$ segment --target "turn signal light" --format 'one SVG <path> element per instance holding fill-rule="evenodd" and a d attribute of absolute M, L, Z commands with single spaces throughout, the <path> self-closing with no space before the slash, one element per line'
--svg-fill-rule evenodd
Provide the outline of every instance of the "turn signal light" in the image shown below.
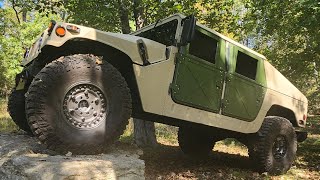
<path fill-rule="evenodd" d="M 65 28 L 61 26 L 60 26 L 56 28 L 56 32 L 57 36 L 61 37 L 65 36 L 66 32 Z"/>

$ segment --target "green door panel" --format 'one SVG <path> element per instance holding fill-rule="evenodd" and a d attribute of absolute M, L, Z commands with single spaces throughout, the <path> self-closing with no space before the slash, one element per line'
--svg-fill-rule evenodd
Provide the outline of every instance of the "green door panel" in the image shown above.
<path fill-rule="evenodd" d="M 176 67 L 174 80 L 171 86 L 171 95 L 173 100 L 177 103 L 213 112 L 217 112 L 220 110 L 222 89 L 223 85 L 223 79 L 224 71 L 216 67 L 215 65 L 191 56 L 190 55 L 178 54 L 176 61 Z"/>
<path fill-rule="evenodd" d="M 228 116 L 238 118 L 245 121 L 252 121 L 255 119 L 259 112 L 263 102 L 266 89 L 253 80 L 244 77 L 240 75 L 234 74 L 228 74 L 227 77 L 225 93 L 222 110 L 222 114 Z"/>

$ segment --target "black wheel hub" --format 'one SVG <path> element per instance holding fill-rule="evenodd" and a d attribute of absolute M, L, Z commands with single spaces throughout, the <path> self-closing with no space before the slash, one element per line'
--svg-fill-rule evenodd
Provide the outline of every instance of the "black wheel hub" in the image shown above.
<path fill-rule="evenodd" d="M 108 108 L 106 99 L 103 94 L 102 91 L 95 86 L 90 84 L 81 84 L 73 87 L 68 91 L 64 98 L 63 105 L 63 111 L 68 123 L 77 128 L 82 129 L 90 129 L 99 126 L 100 122 L 106 117 L 108 112 Z"/>
<path fill-rule="evenodd" d="M 286 155 L 287 151 L 287 141 L 285 137 L 281 135 L 277 136 L 274 142 L 272 150 L 273 150 L 273 155 L 276 160 L 278 160 L 282 158 Z"/>

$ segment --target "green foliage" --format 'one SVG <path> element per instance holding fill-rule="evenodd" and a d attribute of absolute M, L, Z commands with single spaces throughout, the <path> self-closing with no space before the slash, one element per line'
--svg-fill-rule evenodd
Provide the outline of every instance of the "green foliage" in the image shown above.
<path fill-rule="evenodd" d="M 121 24 L 119 20 L 121 13 L 119 10 L 120 7 L 127 9 L 129 12 L 129 20 L 134 22 L 133 12 L 135 8 L 139 8 L 143 9 L 144 25 L 156 22 L 158 20 L 173 14 L 178 13 L 187 14 L 185 15 L 194 14 L 203 23 L 216 30 L 228 34 L 235 30 L 237 26 L 237 20 L 239 12 L 234 1 L 227 1 L 221 0 L 217 1 L 209 0 L 181 0 L 177 1 L 173 0 L 160 1 L 148 0 L 134 0 L 139 6 L 134 8 L 133 1 L 126 0 L 118 1 L 114 0 L 110 1 L 104 0 L 90 0 L 86 1 L 74 0 L 69 0 L 65 5 L 68 15 L 68 21 L 74 23 L 81 24 L 103 30 L 118 32 L 121 30 Z M 89 9 L 94 9 L 94 11 L 86 11 Z"/>
<path fill-rule="evenodd" d="M 60 19 L 66 17 L 66 21 L 87 26 L 106 31 L 116 32 L 134 30 L 138 19 L 146 25 L 175 13 L 194 14 L 200 22 L 211 28 L 243 43 L 263 54 L 291 81 L 308 96 L 310 108 L 313 113 L 319 111 L 320 105 L 319 69 L 320 65 L 320 4 L 313 0 L 290 1 L 275 0 L 258 1 L 250 0 L 157 0 L 89 0 L 85 1 L 75 0 L 18 0 L 10 1 L 6 0 L 4 9 L 0 9 L 0 31 L 2 35 L 0 39 L 0 59 L 0 71 L 4 73 L 0 74 L 0 92 L 3 93 L 8 91 L 12 85 L 14 75 L 20 71 L 19 65 L 24 49 L 29 46 L 45 27 L 50 19 Z M 139 12 L 139 17 L 135 16 Z"/>
<path fill-rule="evenodd" d="M 26 14 L 26 21 L 18 21 L 18 17 L 21 18 L 22 14 L 17 17 L 14 10 L 7 5 L 4 9 L 0 9 L 0 17 L 2 20 L 0 24 L 0 30 L 1 34 L 0 39 L 0 71 L 2 72 L 0 75 L 0 91 L 2 95 L 6 95 L 10 90 L 13 85 L 15 75 L 21 71 L 20 63 L 23 57 L 24 52 L 26 47 L 30 47 L 35 40 L 40 34 L 48 25 L 51 19 L 59 19 L 57 15 L 48 15 L 49 17 L 44 16 L 44 15 L 37 12 L 31 12 Z M 23 10 L 17 8 L 19 10 Z"/>
<path fill-rule="evenodd" d="M 117 1 L 113 0 L 109 1 L 105 0 L 90 0 L 86 1 L 78 0 L 69 0 L 65 5 L 67 10 L 68 18 L 68 22 L 77 24 L 81 24 L 85 26 L 89 26 L 98 29 L 106 31 L 120 32 L 121 28 L 120 25 L 120 21 L 118 11 L 118 5 Z"/>
<path fill-rule="evenodd" d="M 247 12 L 243 22 L 246 33 L 252 35 L 246 38 L 253 40 L 254 48 L 263 54 L 290 80 L 309 97 L 311 110 L 320 109 L 320 89 L 319 81 L 320 53 L 320 6 L 319 2 L 313 0 L 291 1 L 293 0 L 287 1 L 276 0 L 276 1 L 267 0 L 265 1 L 252 1 L 246 4 L 247 8 Z"/>

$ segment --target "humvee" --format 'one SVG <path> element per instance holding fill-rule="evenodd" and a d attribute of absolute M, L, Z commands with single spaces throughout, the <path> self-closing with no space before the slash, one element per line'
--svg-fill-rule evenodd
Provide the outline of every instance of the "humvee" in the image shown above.
<path fill-rule="evenodd" d="M 99 153 L 122 134 L 130 117 L 167 124 L 179 127 L 178 136 L 179 145 L 184 153 L 192 157 L 202 157 L 210 152 L 217 141 L 230 137 L 237 139 L 248 147 L 250 156 L 259 172 L 268 172 L 276 174 L 285 173 L 293 163 L 297 148 L 297 141 L 302 141 L 307 137 L 303 129 L 306 125 L 307 113 L 307 98 L 266 60 L 264 56 L 196 22 L 195 17 L 176 14 L 129 34 L 105 32 L 80 25 L 51 21 L 49 28 L 44 31 L 39 38 L 25 54 L 22 62 L 23 70 L 16 78 L 16 85 L 9 99 L 8 107 L 11 117 L 21 129 L 31 132 L 50 149 L 63 153 L 69 151 L 82 154 Z"/>

